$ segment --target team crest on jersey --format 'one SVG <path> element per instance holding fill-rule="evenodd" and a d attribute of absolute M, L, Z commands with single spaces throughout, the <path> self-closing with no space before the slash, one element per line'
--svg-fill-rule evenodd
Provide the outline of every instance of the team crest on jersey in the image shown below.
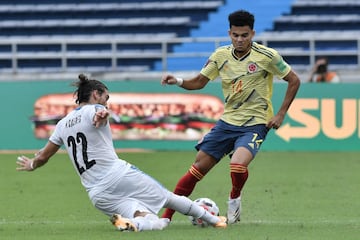
<path fill-rule="evenodd" d="M 247 68 L 248 68 L 248 72 L 251 73 L 253 73 L 257 71 L 257 65 L 254 63 L 250 63 Z"/>

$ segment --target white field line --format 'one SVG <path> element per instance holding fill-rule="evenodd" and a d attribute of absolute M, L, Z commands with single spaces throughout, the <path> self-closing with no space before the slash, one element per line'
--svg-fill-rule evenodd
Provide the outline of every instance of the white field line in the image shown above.
<path fill-rule="evenodd" d="M 325 220 L 327 219 L 321 220 L 293 220 L 289 221 L 271 220 L 255 220 L 243 221 L 238 225 L 250 225 L 254 224 L 261 225 L 281 225 L 279 226 L 313 225 L 359 225 L 360 228 L 360 218 L 358 219 L 336 220 Z M 35 221 L 22 220 L 14 221 L 8 221 L 5 219 L 0 219 L 0 225 L 17 225 L 26 224 L 49 224 L 62 225 L 71 223 L 71 224 L 83 224 L 87 225 L 92 224 L 92 225 L 105 224 L 109 223 L 105 220 L 106 221 L 98 220 L 86 220 L 82 221 L 74 220 L 74 223 L 70 221 L 43 220 Z M 174 220 L 170 225 L 189 225 L 191 221 L 179 220 Z"/>
<path fill-rule="evenodd" d="M 324 220 L 291 220 L 287 221 L 273 220 L 249 220 L 245 221 L 245 220 L 238 223 L 236 224 L 243 225 L 254 225 L 252 224 L 261 225 L 273 225 L 288 226 L 295 225 L 293 226 L 300 225 L 351 225 L 355 224 L 360 226 L 360 218 L 358 219 L 336 220 L 322 219 Z M 178 224 L 187 225 L 191 222 L 182 220 L 181 221 L 177 220 L 172 222 L 173 225 Z"/>

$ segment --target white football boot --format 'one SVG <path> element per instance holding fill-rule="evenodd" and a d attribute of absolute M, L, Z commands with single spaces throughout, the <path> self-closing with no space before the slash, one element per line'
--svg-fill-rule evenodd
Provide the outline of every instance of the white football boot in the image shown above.
<path fill-rule="evenodd" d="M 240 221 L 241 207 L 241 196 L 235 199 L 229 199 L 228 204 L 228 209 L 227 214 L 228 224 L 232 224 L 237 222 Z"/>

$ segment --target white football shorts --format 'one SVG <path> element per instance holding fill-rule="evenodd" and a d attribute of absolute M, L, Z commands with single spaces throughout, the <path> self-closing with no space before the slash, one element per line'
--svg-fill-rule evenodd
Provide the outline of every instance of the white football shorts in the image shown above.
<path fill-rule="evenodd" d="M 165 188 L 157 181 L 134 166 L 131 166 L 127 172 L 116 182 L 110 187 L 92 197 L 91 200 L 95 207 L 107 215 L 110 216 L 114 214 L 119 214 L 124 217 L 129 218 L 133 218 L 136 211 L 148 212 L 156 214 L 162 209 L 172 193 Z"/>

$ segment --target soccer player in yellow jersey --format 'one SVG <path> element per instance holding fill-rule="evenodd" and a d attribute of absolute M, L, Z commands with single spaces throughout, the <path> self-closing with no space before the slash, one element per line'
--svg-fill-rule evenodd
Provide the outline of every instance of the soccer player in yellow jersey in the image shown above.
<path fill-rule="evenodd" d="M 202 89 L 209 81 L 220 77 L 224 96 L 225 106 L 224 113 L 213 128 L 195 147 L 198 151 L 195 161 L 189 170 L 178 182 L 173 193 L 189 196 L 198 182 L 226 155 L 230 155 L 230 174 L 232 185 L 229 196 L 227 213 L 228 223 L 234 223 L 240 220 L 241 204 L 241 191 L 248 178 L 248 166 L 254 158 L 270 129 L 278 129 L 284 120 L 285 115 L 297 93 L 300 83 L 299 77 L 282 58 L 277 51 L 252 41 L 255 34 L 254 27 L 254 16 L 246 11 L 240 10 L 230 14 L 228 18 L 230 27 L 228 33 L 233 44 L 218 48 L 210 57 L 200 73 L 193 78 L 185 80 L 166 73 L 161 80 L 161 84 L 177 85 L 188 90 Z M 274 116 L 271 100 L 274 75 L 286 81 L 288 85 L 284 99 L 277 113 Z M 174 211 L 167 208 L 162 217 L 171 219 Z"/>

